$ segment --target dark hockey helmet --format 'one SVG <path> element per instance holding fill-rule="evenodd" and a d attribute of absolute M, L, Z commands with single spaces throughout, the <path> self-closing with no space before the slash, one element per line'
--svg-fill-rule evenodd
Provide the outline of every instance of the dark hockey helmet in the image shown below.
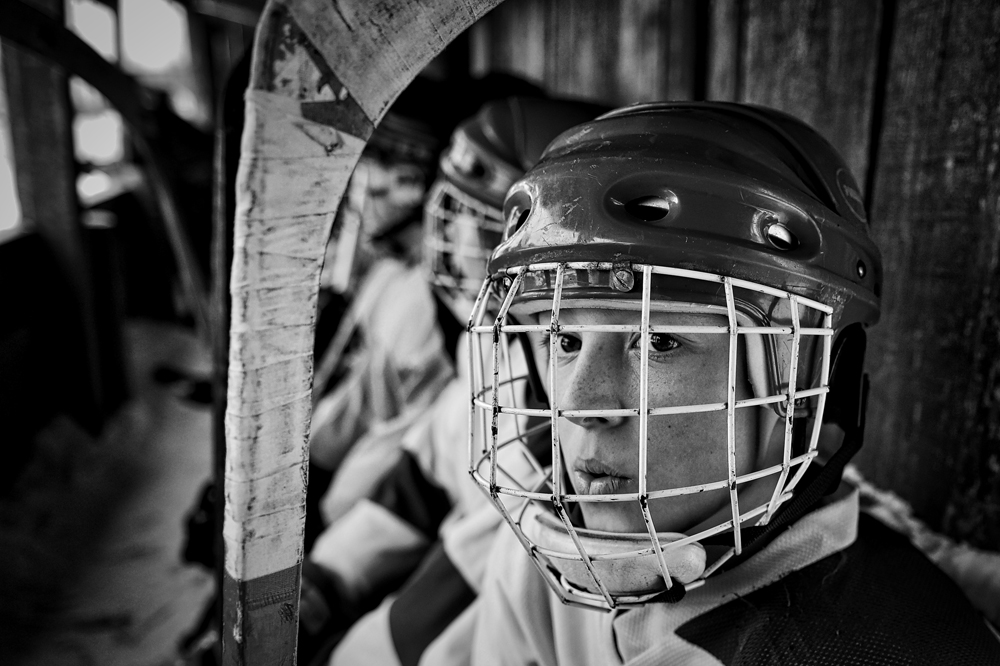
<path fill-rule="evenodd" d="M 425 238 L 424 258 L 434 283 L 454 296 L 459 292 L 473 300 L 481 287 L 487 260 L 502 237 L 504 227 L 502 213 L 503 201 L 508 190 L 538 159 L 547 144 L 561 132 L 579 123 L 592 119 L 608 109 L 588 102 L 530 96 L 513 96 L 486 103 L 476 115 L 460 123 L 452 135 L 450 144 L 440 157 L 438 178 L 431 189 L 424 208 Z"/>
<path fill-rule="evenodd" d="M 623 495 L 579 496 L 566 491 L 557 435 L 553 435 L 548 479 L 536 487 L 497 484 L 490 469 L 506 441 L 472 442 L 472 476 L 489 491 L 555 591 L 567 602 L 606 608 L 644 603 L 680 583 L 693 586 L 743 552 L 743 533 L 749 525 L 766 525 L 794 496 L 811 463 L 828 457 L 820 442 L 820 427 L 835 410 L 847 422 L 856 416 L 857 382 L 847 399 L 832 396 L 833 376 L 859 378 L 864 344 L 844 344 L 878 319 L 882 260 L 870 237 L 860 192 L 841 157 L 814 129 L 787 114 L 761 107 L 726 103 L 655 103 L 623 108 L 567 131 L 549 145 L 538 164 L 510 189 L 504 208 L 504 240 L 490 258 L 484 294 L 473 313 L 473 360 L 491 357 L 481 349 L 507 332 L 558 331 L 560 310 L 576 307 L 602 307 L 640 312 L 644 322 L 655 309 L 718 313 L 726 324 L 704 330 L 730 336 L 730 378 L 736 363 L 745 363 L 753 399 L 683 407 L 648 404 L 645 394 L 628 410 L 640 419 L 689 412 L 759 409 L 769 428 L 780 433 L 781 463 L 740 477 L 731 461 L 728 477 L 694 487 L 648 488 L 643 498 Z M 595 501 L 640 501 L 727 488 L 733 502 L 730 520 L 693 534 L 660 534 L 645 512 L 647 533 L 606 537 L 575 525 L 565 513 L 567 504 Z M 482 382 L 474 388 L 474 409 L 482 422 L 525 413 L 496 401 L 497 363 L 473 372 Z M 709 563 L 699 542 L 727 531 L 732 534 L 730 552 Z M 766 475 L 774 487 L 761 502 L 739 502 L 740 494 Z M 548 416 L 556 433 L 558 403 L 534 414 Z M 484 304 L 491 296 L 503 303 L 498 315 Z M 646 338 L 657 331 L 636 322 L 634 330 Z M 745 344 L 745 357 L 737 361 L 737 341 Z M 645 461 L 646 441 L 639 440 L 640 459 Z M 560 521 L 539 506 L 554 506 Z"/>

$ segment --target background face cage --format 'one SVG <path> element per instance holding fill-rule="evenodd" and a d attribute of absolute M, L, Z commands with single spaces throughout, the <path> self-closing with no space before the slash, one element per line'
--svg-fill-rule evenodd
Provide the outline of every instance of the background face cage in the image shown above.
<path fill-rule="evenodd" d="M 557 596 L 567 604 L 606 609 L 641 605 L 679 583 L 691 590 L 742 550 L 742 527 L 766 524 L 790 497 L 819 451 L 819 437 L 829 385 L 834 310 L 825 304 L 772 287 L 710 273 L 651 265 L 574 262 L 537 264 L 510 268 L 485 280 L 469 323 L 473 390 L 470 418 L 470 474 L 496 506 Z M 567 410 L 558 405 L 556 332 L 625 332 L 642 336 L 638 404 L 619 409 Z M 569 483 L 559 432 L 567 417 L 627 417 L 638 420 L 638 491 L 626 493 L 576 494 Z M 657 333 L 715 334 L 728 337 L 728 390 L 724 400 L 711 403 L 666 406 L 649 404 L 649 337 Z M 725 414 L 727 476 L 706 483 L 668 488 L 647 487 L 649 418 L 715 412 Z M 616 280 L 628 271 L 629 283 L 618 291 L 632 290 L 632 277 L 642 296 L 631 301 L 637 324 L 608 325 L 560 324 L 560 310 L 566 301 L 583 301 L 564 294 L 575 281 L 567 276 L 591 275 L 591 282 Z M 723 326 L 666 326 L 650 324 L 654 279 L 679 278 L 704 287 L 712 285 L 724 296 L 716 306 Z M 711 491 L 729 491 L 729 519 L 691 534 L 657 532 L 649 507 L 649 501 Z M 549 335 L 548 361 L 538 363 L 540 375 L 547 375 L 546 389 L 551 404 L 528 408 L 510 402 L 509 338 L 535 332 Z M 739 474 L 735 424 L 739 409 L 771 409 L 784 433 L 780 463 Z M 596 502 L 636 502 L 647 533 L 616 534 L 586 529 L 572 514 L 572 506 Z M 736 385 L 739 342 L 754 338 L 777 378 L 763 394 L 737 400 Z M 541 304 L 538 324 L 515 320 L 510 311 L 526 301 L 531 284 L 547 284 L 546 301 Z M 753 481 L 768 478 L 776 485 L 767 500 L 754 506 L 741 506 L 741 490 Z M 733 544 L 712 562 L 706 562 L 702 540 L 731 531 Z M 787 312 L 786 322 L 759 315 L 747 317 L 746 297 L 772 303 L 766 312 Z M 506 463 L 512 450 L 533 460 L 530 474 L 509 474 Z M 519 419 L 535 427 L 504 427 L 506 422 Z M 799 447 L 793 450 L 798 429 Z"/>
<path fill-rule="evenodd" d="M 463 294 L 473 299 L 481 286 L 487 260 L 500 239 L 504 225 L 501 211 L 470 196 L 446 180 L 440 179 L 431 188 L 424 209 L 424 260 L 433 284 L 453 294 Z"/>

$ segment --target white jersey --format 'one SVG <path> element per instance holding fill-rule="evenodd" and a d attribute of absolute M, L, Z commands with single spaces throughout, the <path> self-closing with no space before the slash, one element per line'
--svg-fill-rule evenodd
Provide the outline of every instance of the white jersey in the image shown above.
<path fill-rule="evenodd" d="M 357 346 L 342 360 L 348 371 L 331 393 L 320 400 L 314 410 L 310 441 L 310 458 L 320 467 L 338 472 L 339 477 L 355 479 L 376 479 L 390 467 L 399 448 L 402 433 L 422 415 L 454 374 L 454 368 L 437 323 L 434 298 L 421 268 L 408 266 L 394 258 L 382 258 L 369 270 L 343 325 L 352 327 L 359 339 Z M 349 474 L 340 469 L 349 455 L 356 457 L 351 463 L 355 470 Z M 322 358 L 317 367 L 336 365 Z M 334 344 L 330 354 L 340 354 Z"/>
<path fill-rule="evenodd" d="M 639 608 L 605 613 L 562 605 L 541 578 L 512 533 L 501 532 L 489 564 L 474 631 L 472 661 L 473 665 L 520 664 L 589 666 L 675 664 L 710 666 L 762 663 L 789 666 L 805 663 L 832 666 L 846 663 L 935 665 L 943 663 L 1000 664 L 1000 637 L 960 587 L 906 537 L 867 511 L 859 512 L 861 491 L 846 480 L 835 495 L 793 524 L 759 552 L 729 570 L 711 576 L 703 586 L 692 589 L 677 603 L 649 603 Z"/>
<path fill-rule="evenodd" d="M 467 375 L 460 362 L 460 376 L 449 384 L 429 411 L 406 435 L 403 446 L 417 461 L 425 476 L 448 493 L 453 507 L 442 524 L 438 535 L 448 562 L 441 587 L 454 587 L 459 576 L 462 584 L 475 593 L 481 588 L 487 562 L 503 519 L 490 500 L 469 476 L 469 387 Z M 366 589 L 371 586 L 364 571 L 378 564 L 379 571 L 391 571 L 406 557 L 418 557 L 428 546 L 426 538 L 385 509 L 364 501 L 318 540 L 311 558 L 334 570 L 348 585 Z M 396 599 L 391 597 L 353 626 L 334 653 L 331 664 L 398 664 L 399 637 L 391 631 L 390 618 Z M 467 664 L 471 657 L 471 644 L 476 605 L 471 604 L 448 623 L 419 650 L 421 664 Z M 534 472 L 512 448 L 511 453 L 502 455 L 503 469 L 526 483 Z M 516 342 L 509 349 L 510 364 L 505 363 L 501 383 L 509 377 L 524 378 L 527 363 Z M 524 417 L 501 419 L 499 437 L 503 440 L 515 437 L 526 425 Z M 346 551 L 365 551 L 357 560 L 366 564 L 345 572 Z M 381 535 L 375 539 L 366 537 L 361 523 L 381 526 Z M 525 381 L 521 378 L 505 390 L 524 393 Z M 522 401 L 506 399 L 505 404 Z"/>
<path fill-rule="evenodd" d="M 488 565 L 485 583 L 480 597 L 472 653 L 472 663 L 481 666 L 536 664 L 540 666 L 607 666 L 626 664 L 632 666 L 674 663 L 695 666 L 718 666 L 722 663 L 710 653 L 678 636 L 675 630 L 688 621 L 851 545 L 857 534 L 858 493 L 854 489 L 844 497 L 808 515 L 753 558 L 731 571 L 715 575 L 705 586 L 691 590 L 678 604 L 652 603 L 640 608 L 609 613 L 563 605 L 544 582 L 511 530 L 501 531 Z"/>

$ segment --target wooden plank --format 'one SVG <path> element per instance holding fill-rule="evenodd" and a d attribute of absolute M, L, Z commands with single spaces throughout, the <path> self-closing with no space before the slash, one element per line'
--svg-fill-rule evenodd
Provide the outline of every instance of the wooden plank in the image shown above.
<path fill-rule="evenodd" d="M 786 111 L 813 125 L 840 151 L 861 186 L 866 182 L 870 141 L 870 131 L 879 47 L 881 3 L 868 0 L 745 0 L 742 50 L 740 61 L 738 101 L 760 104 Z"/>
<path fill-rule="evenodd" d="M 741 65 L 743 46 L 743 22 L 744 0 L 711 0 L 708 54 L 708 80 L 706 84 L 707 93 L 706 98 L 710 100 L 727 101 L 738 101 L 742 96 Z"/>
<path fill-rule="evenodd" d="M 860 461 L 873 480 L 897 491 L 913 504 L 918 515 L 956 538 L 996 550 L 1000 540 L 1000 267 L 1000 94 L 1000 6 L 991 1 L 904 0 L 898 3 L 873 204 L 874 234 L 884 253 L 886 279 L 882 321 L 872 334 L 870 364 L 873 377 L 868 440 Z"/>
<path fill-rule="evenodd" d="M 231 280 L 230 356 L 226 418 L 225 512 L 223 527 L 225 550 L 223 660 L 226 664 L 292 664 L 294 659 L 300 567 L 302 559 L 316 306 L 321 268 L 336 211 L 366 140 L 388 107 L 412 78 L 458 34 L 497 4 L 500 0 L 455 0 L 448 2 L 393 0 L 285 0 L 272 0 L 265 8 L 256 36 L 237 180 L 236 219 Z"/>
<path fill-rule="evenodd" d="M 996 11 L 990 2 L 965 3 L 954 8 L 943 0 L 899 2 L 896 22 L 882 27 L 883 4 L 849 0 L 776 1 L 716 0 L 712 7 L 709 97 L 766 104 L 795 114 L 817 127 L 844 155 L 860 183 L 874 182 L 872 217 L 873 232 L 885 256 L 886 281 L 883 322 L 872 331 L 868 365 L 873 375 L 868 441 L 857 462 L 872 481 L 900 493 L 932 527 L 944 529 L 954 537 L 995 548 L 998 541 L 998 449 L 996 316 L 996 205 L 995 164 L 996 108 Z M 894 35 L 885 90 L 877 77 L 881 40 Z M 869 159 L 878 154 L 878 172 L 869 175 Z M 884 123 L 877 146 L 869 137 Z"/>
<path fill-rule="evenodd" d="M 510 72 L 539 82 L 552 94 L 586 98 L 613 105 L 668 99 L 692 99 L 694 87 L 694 55 L 697 33 L 695 29 L 696 0 L 628 0 L 612 4 L 599 0 L 510 0 L 485 19 L 471 35 L 477 73 L 492 70 Z"/>
<path fill-rule="evenodd" d="M 546 76 L 546 34 L 549 12 L 548 1 L 528 0 L 508 0 L 475 25 L 471 36 L 474 52 L 478 55 L 474 67 L 474 74 L 481 76 L 491 71 L 501 71 L 517 75 L 542 84 Z"/>
<path fill-rule="evenodd" d="M 659 26 L 666 19 L 668 56 L 666 60 L 668 69 L 665 91 L 656 91 L 654 97 L 640 98 L 640 101 L 671 100 L 694 100 L 696 65 L 696 49 L 702 47 L 697 42 L 698 38 L 697 13 L 696 3 L 685 0 L 672 0 L 668 3 L 660 3 L 657 7 L 665 9 L 667 13 L 661 12 Z M 651 55 L 647 52 L 642 59 L 636 62 L 637 66 L 632 76 L 622 76 L 626 80 L 641 74 L 657 62 L 662 61 L 659 54 L 654 48 Z M 657 26 L 653 16 L 645 17 L 639 11 L 629 12 L 626 16 L 634 16 L 646 26 Z M 622 74 L 628 74 L 626 69 Z"/>

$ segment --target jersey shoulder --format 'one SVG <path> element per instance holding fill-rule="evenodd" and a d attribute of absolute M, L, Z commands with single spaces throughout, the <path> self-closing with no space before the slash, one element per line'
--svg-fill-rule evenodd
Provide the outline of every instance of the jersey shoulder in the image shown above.
<path fill-rule="evenodd" d="M 1000 664 L 1000 641 L 958 586 L 905 538 L 871 517 L 861 514 L 858 538 L 851 546 L 791 574 L 770 585 L 714 609 L 680 626 L 678 636 L 708 651 L 726 665 L 787 664 L 830 665 L 847 663 L 932 665 L 945 663 L 978 664 Z"/>

